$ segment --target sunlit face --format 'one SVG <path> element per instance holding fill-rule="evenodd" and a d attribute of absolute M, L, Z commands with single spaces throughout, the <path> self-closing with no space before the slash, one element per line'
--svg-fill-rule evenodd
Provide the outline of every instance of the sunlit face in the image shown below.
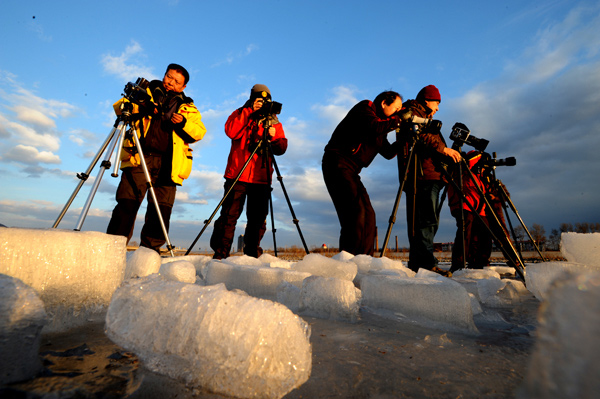
<path fill-rule="evenodd" d="M 400 97 L 396 97 L 396 99 L 390 104 L 389 105 L 385 104 L 385 101 L 382 101 L 382 110 L 385 116 L 388 117 L 398 112 L 402 107 L 402 101 Z"/>
<path fill-rule="evenodd" d="M 427 101 L 426 99 L 425 104 L 430 110 L 431 108 L 431 112 L 429 116 L 430 117 L 431 117 L 439 110 L 439 106 L 440 102 L 438 101 Z"/>
<path fill-rule="evenodd" d="M 184 76 L 180 73 L 175 70 L 168 70 L 165 75 L 163 79 L 163 85 L 167 91 L 182 92 L 186 88 L 185 80 Z"/>

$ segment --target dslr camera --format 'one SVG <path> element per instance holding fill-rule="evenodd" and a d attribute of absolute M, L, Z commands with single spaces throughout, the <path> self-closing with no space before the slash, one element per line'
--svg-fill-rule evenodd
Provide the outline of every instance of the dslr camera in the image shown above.
<path fill-rule="evenodd" d="M 399 119 L 404 122 L 410 122 L 417 125 L 421 125 L 421 127 L 426 127 L 433 131 L 438 131 L 441 129 L 442 123 L 441 121 L 428 118 L 424 118 L 413 114 L 412 110 L 408 109 L 405 109 L 398 112 Z"/>
<path fill-rule="evenodd" d="M 454 146 L 459 148 L 464 144 L 466 144 L 473 147 L 477 150 L 483 152 L 486 148 L 490 141 L 484 139 L 478 138 L 472 135 L 470 131 L 467 126 L 462 123 L 455 123 L 455 125 L 453 126 L 450 138 L 454 142 Z"/>
<path fill-rule="evenodd" d="M 498 159 L 496 158 L 496 154 L 495 151 L 491 157 L 486 153 L 487 156 L 483 162 L 483 167 L 486 168 L 494 168 L 498 166 L 512 166 L 516 165 L 516 158 L 514 157 L 509 157 L 502 159 Z"/>
<path fill-rule="evenodd" d="M 145 106 L 152 100 L 146 89 L 149 87 L 149 83 L 144 77 L 139 77 L 134 84 L 131 82 L 127 83 L 124 89 L 124 97 L 130 101 L 141 106 Z"/>
<path fill-rule="evenodd" d="M 282 104 L 278 102 L 270 100 L 265 99 L 261 108 L 257 111 L 256 111 L 259 116 L 266 117 L 273 115 L 280 114 L 282 109 Z"/>

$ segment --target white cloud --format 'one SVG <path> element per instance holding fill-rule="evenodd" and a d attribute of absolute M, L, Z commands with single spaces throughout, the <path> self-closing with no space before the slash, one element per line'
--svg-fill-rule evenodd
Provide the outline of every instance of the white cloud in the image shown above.
<path fill-rule="evenodd" d="M 35 144 L 36 147 L 46 149 L 52 151 L 57 151 L 60 147 L 60 139 L 52 134 L 46 133 L 39 133 L 33 128 L 14 122 L 8 122 L 6 126 L 11 133 L 11 140 L 18 143 L 31 144 Z"/>
<path fill-rule="evenodd" d="M 51 152 L 47 151 L 38 151 L 35 147 L 22 145 L 18 145 L 3 155 L 3 159 L 28 164 L 48 163 L 49 164 L 60 164 L 61 162 L 59 157 Z"/>
<path fill-rule="evenodd" d="M 138 77 L 143 77 L 149 81 L 157 78 L 150 68 L 139 63 L 139 60 L 145 60 L 146 58 L 144 51 L 141 45 L 133 39 L 122 53 L 116 56 L 109 54 L 102 55 L 101 60 L 104 70 L 110 74 L 117 76 L 119 79 L 133 81 Z"/>

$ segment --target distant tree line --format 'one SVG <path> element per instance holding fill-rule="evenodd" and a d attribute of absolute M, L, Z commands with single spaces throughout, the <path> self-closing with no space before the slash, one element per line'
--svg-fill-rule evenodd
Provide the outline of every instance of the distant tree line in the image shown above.
<path fill-rule="evenodd" d="M 600 223 L 575 223 L 575 225 L 568 223 L 561 223 L 558 229 L 552 229 L 550 234 L 547 239 L 544 227 L 538 224 L 533 224 L 529 229 L 531 237 L 541 250 L 559 250 L 560 246 L 561 234 L 565 232 L 573 232 L 586 234 L 591 233 L 600 232 Z M 533 250 L 534 248 L 533 244 L 522 226 L 517 226 L 514 230 L 515 232 L 516 240 L 524 250 Z"/>

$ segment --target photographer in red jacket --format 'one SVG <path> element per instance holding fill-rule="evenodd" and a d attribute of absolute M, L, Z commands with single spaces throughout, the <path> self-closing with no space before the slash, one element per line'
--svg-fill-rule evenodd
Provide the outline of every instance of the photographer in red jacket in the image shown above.
<path fill-rule="evenodd" d="M 472 150 L 466 154 L 465 159 L 472 173 L 463 168 L 462 173 L 462 192 L 457 192 L 453 185 L 448 185 L 448 196 L 451 213 L 456 220 L 457 230 L 452 251 L 452 261 L 451 272 L 461 269 L 465 264 L 472 269 L 480 269 L 489 265 L 489 260 L 492 244 L 492 239 L 488 227 L 487 212 L 492 212 L 486 208 L 486 202 L 480 193 L 486 193 L 487 189 L 484 180 L 482 166 L 477 164 L 482 158 L 482 152 Z M 461 208 L 461 195 L 462 197 L 462 211 Z"/>
<path fill-rule="evenodd" d="M 233 185 L 233 188 L 223 203 L 220 216 L 215 223 L 210 245 L 214 252 L 213 259 L 223 259 L 229 256 L 234 236 L 236 223 L 242 212 L 244 205 L 247 199 L 246 210 L 247 222 L 244 237 L 244 254 L 257 258 L 263 253 L 260 243 L 266 230 L 266 221 L 271 190 L 273 168 L 270 155 L 283 155 L 287 148 L 287 142 L 282 125 L 276 115 L 263 112 L 265 106 L 272 102 L 270 90 L 265 85 L 257 84 L 252 87 L 249 100 L 230 115 L 225 125 L 225 132 L 231 140 L 231 147 L 226 168 L 224 190 L 226 194 Z M 262 138 L 267 138 L 272 154 L 265 153 L 266 144 L 253 155 L 238 181 L 234 184 L 236 178 Z M 265 126 L 269 127 L 265 133 Z"/>

